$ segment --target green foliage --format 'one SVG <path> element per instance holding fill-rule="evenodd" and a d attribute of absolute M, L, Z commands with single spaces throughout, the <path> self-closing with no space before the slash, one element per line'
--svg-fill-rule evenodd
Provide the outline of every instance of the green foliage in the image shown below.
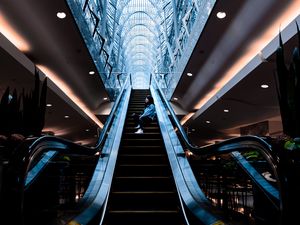
<path fill-rule="evenodd" d="M 300 138 L 295 138 L 292 140 L 287 140 L 284 144 L 284 148 L 288 150 L 298 150 L 299 152 L 300 148 Z"/>
<path fill-rule="evenodd" d="M 292 137 L 300 137 L 300 74 L 300 55 L 299 51 L 300 41 L 300 34 L 298 24 L 296 23 L 297 27 L 298 43 L 299 46 L 294 48 L 292 55 L 292 61 L 289 66 L 288 70 L 285 61 L 284 50 L 281 35 L 279 32 L 279 46 L 276 52 L 277 77 L 278 89 L 278 96 L 281 115 L 283 128 L 283 132 L 288 135 Z"/>
<path fill-rule="evenodd" d="M 40 92 L 40 80 L 38 71 L 36 69 L 35 74 L 35 82 L 34 89 L 26 93 L 24 89 L 19 97 L 16 90 L 14 90 L 12 96 L 10 94 L 10 88 L 8 87 L 3 95 L 1 99 L 0 106 L 0 134 L 8 136 L 12 134 L 17 133 L 27 136 L 32 135 L 39 136 L 44 126 L 46 106 L 47 84 L 47 78 L 44 79 L 42 86 L 42 90 Z"/>
<path fill-rule="evenodd" d="M 262 155 L 257 151 L 249 151 L 241 154 L 248 160 L 252 160 L 254 161 L 263 159 Z"/>

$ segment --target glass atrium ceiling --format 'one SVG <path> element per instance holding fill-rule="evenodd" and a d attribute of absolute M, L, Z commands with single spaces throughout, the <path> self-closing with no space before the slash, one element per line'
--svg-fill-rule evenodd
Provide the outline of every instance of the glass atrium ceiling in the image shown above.
<path fill-rule="evenodd" d="M 171 21 L 173 12 L 170 1 L 144 0 L 126 0 L 120 1 L 110 0 L 111 10 L 109 10 L 108 23 L 113 24 L 115 21 L 118 25 L 115 31 L 114 44 L 115 52 L 121 51 L 120 53 L 120 61 L 123 62 L 127 72 L 133 76 L 133 87 L 145 89 L 149 87 L 150 73 L 158 70 L 158 66 L 162 59 L 162 55 L 166 54 L 166 36 L 160 35 L 164 33 L 164 26 L 167 32 L 167 36 L 171 32 L 172 20 Z M 111 26 L 111 34 L 113 37 L 113 26 Z M 165 14 L 164 7 L 168 13 L 167 17 Z M 168 18 L 165 22 L 163 18 Z"/>
<path fill-rule="evenodd" d="M 150 74 L 154 75 L 165 90 L 167 97 L 171 96 L 181 76 L 214 5 L 217 0 L 67 0 L 68 3 L 101 77 L 108 92 L 120 87 L 126 78 L 131 74 L 132 80 L 133 88 L 138 89 L 149 89 Z"/>

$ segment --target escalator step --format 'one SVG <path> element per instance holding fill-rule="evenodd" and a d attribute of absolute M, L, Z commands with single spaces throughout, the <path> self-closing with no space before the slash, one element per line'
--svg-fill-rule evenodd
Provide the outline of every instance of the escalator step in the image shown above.
<path fill-rule="evenodd" d="M 160 164 L 167 164 L 168 162 L 167 156 L 163 154 L 120 154 L 118 157 L 118 163 L 123 164 L 135 164 L 140 163 Z"/>
<path fill-rule="evenodd" d="M 150 146 L 136 145 L 133 144 L 133 145 L 122 146 L 119 151 L 120 154 L 125 153 L 125 152 L 129 154 L 162 154 L 160 153 L 165 152 L 163 145 L 154 145 Z"/>
<path fill-rule="evenodd" d="M 164 191 L 156 192 L 142 192 L 138 191 L 138 192 L 129 191 L 127 192 L 112 192 L 110 196 L 110 205 L 109 210 L 134 210 L 132 211 L 140 210 L 144 211 L 145 210 L 153 210 L 157 211 L 162 210 L 177 210 L 177 197 L 175 192 L 168 192 Z"/>
<path fill-rule="evenodd" d="M 116 176 L 168 176 L 170 173 L 170 169 L 168 165 L 161 164 L 159 165 L 137 165 L 128 164 L 124 165 L 120 165 L 117 167 L 115 172 Z"/>
<path fill-rule="evenodd" d="M 151 139 L 143 138 L 144 135 L 142 134 L 140 134 L 141 138 L 123 139 L 122 137 L 121 145 L 127 146 L 130 145 L 136 145 L 140 146 L 144 145 L 149 146 L 156 146 L 164 144 L 162 139 Z"/>
<path fill-rule="evenodd" d="M 125 124 L 125 128 L 127 126 L 136 126 L 133 120 L 126 120 Z M 145 126 L 150 127 L 157 126 L 158 128 L 158 124 L 157 121 L 154 121 L 149 123 Z M 133 113 L 137 113 L 135 111 L 131 111 L 132 112 L 129 112 L 131 116 Z"/>
<path fill-rule="evenodd" d="M 181 219 L 179 215 L 178 210 L 174 210 L 154 211 L 155 210 L 144 211 L 138 210 L 140 211 L 133 211 L 129 210 L 131 211 L 110 211 L 109 214 L 109 223 L 106 224 L 109 225 L 121 225 L 119 224 L 126 225 L 182 225 L 184 224 L 180 223 Z"/>
<path fill-rule="evenodd" d="M 174 189 L 174 184 L 171 177 L 167 176 L 163 176 L 161 177 L 157 176 L 153 177 L 148 176 L 135 176 L 137 177 L 131 176 L 127 177 L 123 176 L 124 177 L 117 177 L 119 176 L 115 177 L 114 185 L 112 186 L 112 190 L 115 191 L 170 191 Z"/>
<path fill-rule="evenodd" d="M 152 132 L 159 132 L 159 127 L 150 127 L 146 126 L 144 129 L 144 134 L 148 133 L 147 132 L 151 133 Z M 132 126 L 128 127 L 130 126 L 126 126 L 124 129 L 125 132 L 128 133 L 133 133 L 138 130 Z"/>
<path fill-rule="evenodd" d="M 161 134 L 157 132 L 148 132 L 141 135 L 142 134 L 137 134 L 130 132 L 126 132 L 123 134 L 123 138 L 126 139 L 136 139 L 141 137 L 141 136 L 145 139 L 159 139 L 161 138 Z"/>

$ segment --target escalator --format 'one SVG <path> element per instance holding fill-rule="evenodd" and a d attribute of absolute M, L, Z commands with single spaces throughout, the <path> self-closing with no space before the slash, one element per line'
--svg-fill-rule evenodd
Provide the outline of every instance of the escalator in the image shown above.
<path fill-rule="evenodd" d="M 118 149 L 118 140 L 122 134 L 117 131 L 122 131 L 125 118 L 124 113 L 126 113 L 131 89 L 128 78 L 124 83 L 122 88 L 108 117 L 95 147 L 88 147 L 76 144 L 70 141 L 60 138 L 52 136 L 45 136 L 24 142 L 16 151 L 18 152 L 17 157 L 12 158 L 5 175 L 5 188 L 1 204 L 1 220 L 0 224 L 16 224 L 29 225 L 41 224 L 45 225 L 62 224 L 66 224 L 75 217 L 91 205 L 95 196 L 100 192 L 99 188 L 102 181 L 106 182 L 105 178 L 110 177 L 107 159 L 112 157 L 103 157 L 106 155 L 110 155 L 113 149 Z M 92 217 L 84 217 L 89 221 Z"/>
<path fill-rule="evenodd" d="M 123 134 L 110 194 L 106 218 L 104 222 L 105 225 L 126 224 L 170 224 L 174 225 L 184 224 L 180 211 L 178 196 L 166 153 L 157 120 L 145 127 L 144 134 L 135 134 L 136 129 L 134 129 L 135 126 L 131 113 L 143 112 L 145 96 L 150 93 L 145 90 L 133 90 L 127 114 L 126 122 Z"/>
<path fill-rule="evenodd" d="M 129 104 L 130 88 L 125 95 L 119 110 L 110 115 L 116 115 L 116 120 L 111 124 L 111 129 L 107 131 L 108 137 L 104 145 L 94 171 L 91 175 L 90 184 L 83 188 L 85 193 L 77 193 L 73 191 L 75 176 L 70 176 L 69 183 L 65 182 L 67 173 L 72 174 L 73 170 L 69 163 L 58 160 L 54 163 L 50 162 L 44 172 L 39 177 L 39 181 L 34 181 L 29 190 L 25 194 L 25 210 L 25 224 L 100 224 L 173 224 L 188 224 L 184 204 L 178 191 L 187 185 L 181 184 L 179 190 L 174 178 L 174 168 L 171 169 L 169 155 L 166 150 L 160 129 L 157 120 L 145 127 L 144 134 L 135 134 L 134 123 L 130 115 L 134 112 L 141 112 L 144 107 L 144 100 L 149 91 L 132 91 L 131 100 Z M 87 151 L 93 152 L 93 149 L 86 149 L 65 141 L 54 138 L 41 140 L 39 145 L 35 146 L 36 151 L 60 151 L 64 154 L 68 152 L 73 152 L 76 148 Z M 207 202 L 199 204 L 190 198 L 189 202 L 197 208 L 196 212 L 203 217 L 199 223 L 199 217 L 194 224 L 209 224 L 220 220 L 211 214 L 207 206 Z M 47 180 L 52 181 L 44 174 L 49 174 L 51 179 L 57 180 L 48 184 L 58 184 L 53 189 L 51 185 L 47 187 Z M 63 190 L 67 194 L 67 198 L 61 198 Z M 190 212 L 189 218 L 195 219 Z M 54 200 L 61 204 L 53 204 Z M 81 152 L 78 158 L 83 157 Z M 124 112 L 127 112 L 126 120 Z M 45 184 L 41 187 L 37 184 Z M 202 197 L 198 198 L 200 203 Z M 202 206 L 207 208 L 201 210 Z M 42 190 L 42 194 L 38 193 Z"/>
<path fill-rule="evenodd" d="M 188 180 L 187 184 L 191 192 L 196 185 L 201 189 L 195 196 L 205 195 L 205 199 L 199 200 L 209 200 L 210 204 L 210 212 L 216 215 L 221 212 L 220 218 L 225 218 L 227 224 L 255 224 L 259 225 L 274 224 L 285 224 L 285 221 L 290 221 L 289 217 L 283 208 L 287 206 L 283 190 L 286 185 L 286 180 L 279 162 L 280 160 L 273 150 L 271 145 L 261 138 L 254 136 L 244 136 L 230 139 L 219 143 L 201 147 L 196 146 L 192 144 L 176 116 L 174 111 L 166 99 L 155 78 L 154 77 L 151 91 L 157 100 L 157 104 L 164 125 L 167 132 L 163 132 L 164 140 L 169 139 L 171 145 L 185 151 L 185 155 L 173 148 L 177 156 L 182 154 L 188 159 L 189 169 L 185 172 L 187 168 L 185 159 L 174 158 L 181 166 L 183 177 Z M 192 176 L 194 185 L 189 185 Z M 190 210 L 195 212 L 194 207 L 189 207 Z M 216 214 L 211 206 L 218 210 Z M 168 147 L 169 150 L 172 151 L 172 147 Z M 169 114 L 169 118 L 165 115 Z"/>
<path fill-rule="evenodd" d="M 151 86 L 151 93 L 155 101 L 157 117 L 152 123 L 146 126 L 143 134 L 135 134 L 136 129 L 131 114 L 142 112 L 146 95 L 150 94 L 148 90 L 133 90 L 129 87 L 120 97 L 120 105 L 113 109 L 109 119 L 111 125 L 104 128 L 100 138 L 104 140 L 100 148 L 88 148 L 54 137 L 43 138 L 31 149 L 32 153 L 26 158 L 35 160 L 37 165 L 44 157 L 45 152 L 56 151 L 57 155 L 49 157 L 49 161 L 30 183 L 30 187 L 25 187 L 23 193 L 22 216 L 26 220 L 17 224 L 43 224 L 48 225 L 75 224 L 104 225 L 125 224 L 243 224 L 266 224 L 270 221 L 262 211 L 255 209 L 243 207 L 244 212 L 235 215 L 245 215 L 246 210 L 256 215 L 249 220 L 234 218 L 232 213 L 226 213 L 230 207 L 229 203 L 240 203 L 240 196 L 249 193 L 249 189 L 255 189 L 249 199 L 256 199 L 253 206 L 261 205 L 266 206 L 275 206 L 273 211 L 268 217 L 276 221 L 276 212 L 281 218 L 281 197 L 277 189 L 266 183 L 261 175 L 255 171 L 254 164 L 247 163 L 236 151 L 243 151 L 248 148 L 259 150 L 269 158 L 269 162 L 262 162 L 276 167 L 276 162 L 271 161 L 270 148 L 256 138 L 235 139 L 212 146 L 195 149 L 194 154 L 199 156 L 201 160 L 192 162 L 186 155 L 174 129 L 176 127 L 181 129 L 179 125 L 174 127 L 169 119 L 173 116 L 170 109 L 164 108 L 163 97 Z M 206 157 L 217 156 L 221 154 L 232 154 L 232 160 L 240 165 L 236 170 L 238 174 L 242 174 L 239 170 L 244 170 L 246 179 L 244 184 L 237 180 L 237 176 L 229 171 L 230 179 L 235 178 L 234 183 L 224 183 L 229 180 L 224 178 L 224 166 L 218 167 L 208 161 Z M 25 173 L 30 174 L 29 168 L 35 168 L 28 163 Z M 193 164 L 194 169 L 198 167 L 193 173 L 189 163 Z M 225 195 L 228 190 L 237 194 Z M 256 203 L 263 198 L 267 200 Z M 233 198 L 231 202 L 225 199 Z M 225 166 L 232 165 L 226 162 Z M 13 217 L 13 211 L 9 217 Z"/>

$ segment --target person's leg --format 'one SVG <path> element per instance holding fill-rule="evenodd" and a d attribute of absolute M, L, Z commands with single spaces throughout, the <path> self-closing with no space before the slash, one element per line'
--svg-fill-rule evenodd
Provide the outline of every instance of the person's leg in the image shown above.
<path fill-rule="evenodd" d="M 135 127 L 140 126 L 139 118 L 140 116 L 138 114 L 134 113 L 133 112 L 132 117 L 134 121 Z"/>
<path fill-rule="evenodd" d="M 142 117 L 140 118 L 139 119 L 140 129 L 142 129 L 143 130 L 145 125 L 149 124 L 152 120 L 148 117 Z"/>

